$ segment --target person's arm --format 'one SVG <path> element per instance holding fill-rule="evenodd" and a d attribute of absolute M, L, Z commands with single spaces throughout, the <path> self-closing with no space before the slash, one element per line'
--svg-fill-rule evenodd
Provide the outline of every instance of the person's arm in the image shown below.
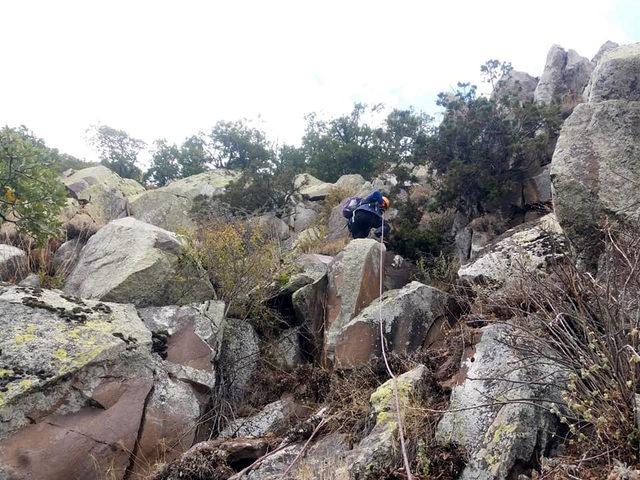
<path fill-rule="evenodd" d="M 382 234 L 383 230 L 384 232 L 384 238 L 388 238 L 391 229 L 389 224 L 388 223 L 383 221 L 382 225 L 375 230 L 374 233 L 376 237 L 376 238 L 380 238 Z"/>

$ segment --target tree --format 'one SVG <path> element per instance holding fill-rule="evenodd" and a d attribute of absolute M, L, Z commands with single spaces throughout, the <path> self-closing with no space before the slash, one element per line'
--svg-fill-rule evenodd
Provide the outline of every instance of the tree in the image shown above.
<path fill-rule="evenodd" d="M 379 170 L 379 149 L 374 129 L 365 123 L 363 117 L 368 110 L 368 106 L 361 104 L 355 104 L 352 113 L 326 121 L 319 119 L 316 114 L 310 114 L 306 116 L 307 125 L 305 134 L 302 140 L 302 147 L 305 153 L 310 173 L 328 182 L 334 182 L 342 175 L 354 173 L 358 173 L 369 179 Z"/>
<path fill-rule="evenodd" d="M 513 69 L 513 68 L 510 62 L 503 62 L 496 59 L 491 59 L 481 66 L 480 70 L 484 81 L 491 84 L 493 91 L 495 88 L 497 81 L 510 73 Z"/>
<path fill-rule="evenodd" d="M 193 135 L 185 140 L 180 148 L 178 160 L 180 167 L 180 174 L 181 178 L 190 176 L 205 172 L 209 165 L 213 163 L 213 159 L 208 150 L 207 144 L 204 139 L 197 135 Z"/>
<path fill-rule="evenodd" d="M 433 118 L 422 112 L 415 112 L 412 107 L 404 110 L 394 109 L 388 114 L 382 127 L 378 129 L 378 140 L 380 144 L 380 157 L 384 169 L 397 169 L 403 165 L 424 165 L 427 159 L 427 146 L 429 138 L 432 133 L 432 126 Z"/>
<path fill-rule="evenodd" d="M 144 177 L 145 181 L 156 186 L 163 186 L 172 181 L 181 177 L 180 151 L 175 144 L 168 145 L 165 139 L 155 141 L 155 148 L 152 155 L 151 165 Z"/>
<path fill-rule="evenodd" d="M 119 175 L 124 178 L 131 178 L 140 181 L 142 178 L 142 172 L 136 165 L 138 155 L 145 146 L 145 142 L 141 140 L 133 138 L 123 130 L 118 130 L 105 125 L 90 127 L 91 137 L 90 142 L 98 151 L 101 163 Z"/>
<path fill-rule="evenodd" d="M 63 186 L 57 179 L 55 168 L 59 156 L 57 151 L 48 149 L 42 140 L 37 138 L 23 126 L 17 129 L 5 127 L 0 130 L 0 187 L 2 188 L 0 200 L 0 223 L 10 222 L 15 224 L 19 232 L 31 236 L 40 244 L 50 237 L 59 233 L 60 222 L 58 214 L 66 202 L 66 194 Z"/>
<path fill-rule="evenodd" d="M 225 167 L 231 169 L 256 171 L 269 167 L 274 159 L 274 152 L 265 135 L 261 130 L 251 127 L 244 121 L 236 121 L 230 122 L 220 121 L 213 128 L 210 134 L 213 163 L 215 167 L 220 168 Z"/>

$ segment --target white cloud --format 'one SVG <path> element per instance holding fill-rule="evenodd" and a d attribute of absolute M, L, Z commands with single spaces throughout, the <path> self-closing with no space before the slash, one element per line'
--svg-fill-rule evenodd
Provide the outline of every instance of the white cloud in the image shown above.
<path fill-rule="evenodd" d="M 520 1 L 358 1 L 354 0 L 294 1 L 235 0 L 223 1 L 165 1 L 153 0 L 71 1 L 23 0 L 0 4 L 2 19 L 3 73 L 0 77 L 0 124 L 26 124 L 49 143 L 77 156 L 93 156 L 82 138 L 88 125 L 99 122 L 124 129 L 148 142 L 163 136 L 175 142 L 222 119 L 262 116 L 270 133 L 283 141 L 296 142 L 303 130 L 303 114 L 320 110 L 331 114 L 347 111 L 355 100 L 432 108 L 436 92 L 453 87 L 458 80 L 478 81 L 479 65 L 489 58 L 509 59 L 516 68 L 539 76 L 550 44 L 557 43 L 591 57 L 605 40 L 630 41 L 612 14 L 618 4 L 617 0 L 581 1 L 539 0 L 524 10 Z"/>

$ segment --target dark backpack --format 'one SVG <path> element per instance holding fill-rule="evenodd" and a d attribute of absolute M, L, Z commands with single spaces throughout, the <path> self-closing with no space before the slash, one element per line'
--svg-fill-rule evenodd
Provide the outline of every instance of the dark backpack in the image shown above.
<path fill-rule="evenodd" d="M 352 219 L 354 213 L 357 208 L 361 205 L 362 199 L 361 197 L 349 197 L 342 203 L 341 208 L 342 214 L 346 219 Z"/>

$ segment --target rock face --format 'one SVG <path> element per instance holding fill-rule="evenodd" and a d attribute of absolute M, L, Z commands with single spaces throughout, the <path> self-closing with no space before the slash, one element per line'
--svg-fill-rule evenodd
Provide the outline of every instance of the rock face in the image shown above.
<path fill-rule="evenodd" d="M 534 93 L 535 102 L 546 104 L 557 103 L 567 105 L 568 110 L 582 101 L 582 94 L 593 70 L 594 66 L 587 58 L 581 56 L 573 50 L 565 50 L 557 45 L 553 45 L 548 53 L 543 73 Z"/>
<path fill-rule="evenodd" d="M 532 224 L 525 224 L 508 231 L 490 243 L 486 247 L 475 254 L 475 260 L 461 267 L 458 272 L 459 278 L 472 282 L 485 282 L 502 283 L 513 276 L 525 271 L 531 272 L 549 265 L 565 254 L 566 247 L 562 230 L 553 214 L 548 214 Z"/>
<path fill-rule="evenodd" d="M 447 317 L 447 305 L 449 297 L 446 293 L 418 282 L 413 282 L 399 290 L 392 290 L 385 293 L 382 298 L 382 316 L 384 323 L 384 331 L 388 350 L 397 354 L 413 353 L 427 341 L 432 340 L 436 336 Z M 377 300 L 363 310 L 339 331 L 335 344 L 334 364 L 339 367 L 352 367 L 369 363 L 372 358 L 381 356 L 379 325 L 379 306 Z"/>
<path fill-rule="evenodd" d="M 564 123 L 553 157 L 551 171 L 555 211 L 559 221 L 567 235 L 587 266 L 594 267 L 601 252 L 601 224 L 606 217 L 637 227 L 640 216 L 640 195 L 637 185 L 640 174 L 640 86 L 640 43 L 608 51 L 601 59 L 592 77 L 589 103 L 580 105 Z"/>
<path fill-rule="evenodd" d="M 380 283 L 380 256 L 385 254 L 385 249 L 379 242 L 368 239 L 357 239 L 351 241 L 343 251 L 337 256 L 329 268 L 324 323 L 324 345 L 325 359 L 332 362 L 338 336 L 344 327 L 359 313 L 375 299 L 379 296 Z"/>
<path fill-rule="evenodd" d="M 17 280 L 21 280 L 28 272 L 28 257 L 24 251 L 16 247 L 10 245 L 0 244 L 0 281 Z"/>
<path fill-rule="evenodd" d="M 73 478 L 97 478 L 106 471 L 113 471 L 113 478 L 121 478 L 132 460 L 145 403 L 153 383 L 150 353 L 151 335 L 141 322 L 132 306 L 78 300 L 47 290 L 0 286 L 0 342 L 2 346 L 0 357 L 0 477 L 17 479 L 45 478 L 55 480 Z"/>
<path fill-rule="evenodd" d="M 194 228 L 193 213 L 196 197 L 210 199 L 223 193 L 228 185 L 240 175 L 235 172 L 222 169 L 217 169 L 172 182 L 165 186 L 154 190 L 150 190 L 133 197 L 130 204 L 131 215 L 140 220 L 174 232 L 181 228 Z"/>
<path fill-rule="evenodd" d="M 62 181 L 72 195 L 83 207 L 80 213 L 86 215 L 99 226 L 103 225 L 111 221 L 128 215 L 129 198 L 144 191 L 144 187 L 134 180 L 130 179 L 124 179 L 104 166 L 97 166 L 70 172 L 67 176 L 63 177 Z"/>
<path fill-rule="evenodd" d="M 215 301 L 210 301 L 202 304 L 195 304 L 184 306 L 151 307 L 138 309 L 138 313 L 145 324 L 154 335 L 154 349 L 161 357 L 174 364 L 182 367 L 182 372 L 174 372 L 175 376 L 212 389 L 215 385 L 215 376 L 214 363 L 221 353 L 224 328 L 224 314 L 225 306 L 223 302 Z"/>
<path fill-rule="evenodd" d="M 281 433 L 286 429 L 288 424 L 294 423 L 299 414 L 303 413 L 303 409 L 299 408 L 290 396 L 266 405 L 259 413 L 250 417 L 236 419 L 229 424 L 220 434 L 221 437 L 262 437 L 270 433 Z"/>
<path fill-rule="evenodd" d="M 511 72 L 499 80 L 492 94 L 492 98 L 501 98 L 506 95 L 510 95 L 513 96 L 523 103 L 533 101 L 534 93 L 538 83 L 538 79 L 524 72 L 512 70 Z"/>
<path fill-rule="evenodd" d="M 65 287 L 67 293 L 85 298 L 99 299 L 122 303 L 133 303 L 139 306 L 182 304 L 210 299 L 214 296 L 213 289 L 204 271 L 196 265 L 189 262 L 179 262 L 182 251 L 182 244 L 173 233 L 128 217 L 111 222 L 90 239 L 82 250 L 77 264 L 67 280 Z"/>
<path fill-rule="evenodd" d="M 226 319 L 224 329 L 224 337 L 220 359 L 220 371 L 221 381 L 230 398 L 237 400 L 243 398 L 258 365 L 260 353 L 257 335 L 251 324 L 242 320 Z"/>
<path fill-rule="evenodd" d="M 549 412 L 550 402 L 562 402 L 560 392 L 551 386 L 541 384 L 540 378 L 551 384 L 562 381 L 560 371 L 545 361 L 532 366 L 530 362 L 523 362 L 508 345 L 507 332 L 503 325 L 496 324 L 484 327 L 480 342 L 471 356 L 465 360 L 461 370 L 467 375 L 460 384 L 454 387 L 451 397 L 450 411 L 444 415 L 437 429 L 437 439 L 444 444 L 462 445 L 468 453 L 468 464 L 461 476 L 461 480 L 503 480 L 510 477 L 512 468 L 519 462 L 527 464 L 545 452 L 551 441 L 559 423 L 557 418 Z M 528 402 L 507 401 L 527 398 Z M 501 400 L 494 404 L 494 399 Z"/>
<path fill-rule="evenodd" d="M 56 251 L 53 257 L 53 265 L 57 274 L 62 275 L 64 279 L 71 273 L 77 264 L 82 249 L 85 243 L 76 238 L 63 243 Z"/>

